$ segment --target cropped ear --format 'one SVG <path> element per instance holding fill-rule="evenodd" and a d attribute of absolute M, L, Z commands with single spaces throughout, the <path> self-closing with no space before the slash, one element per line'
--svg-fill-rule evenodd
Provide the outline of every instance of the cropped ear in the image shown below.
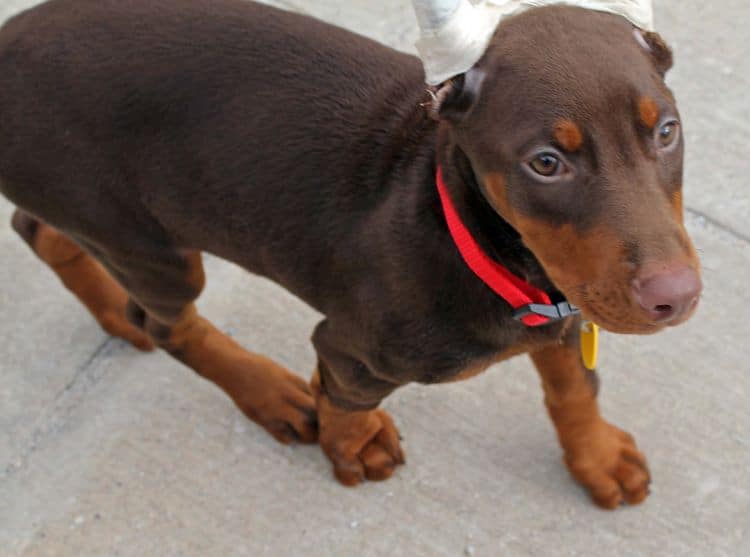
<path fill-rule="evenodd" d="M 445 82 L 432 91 L 433 99 L 430 105 L 431 116 L 437 120 L 446 120 L 456 124 L 465 119 L 474 107 L 479 97 L 486 74 L 481 68 L 475 66 L 465 73 L 457 76 Z"/>
<path fill-rule="evenodd" d="M 657 32 L 644 31 L 636 28 L 634 32 L 637 40 L 642 47 L 649 52 L 660 75 L 664 77 L 667 72 L 673 65 L 673 58 L 672 51 L 661 36 Z"/>

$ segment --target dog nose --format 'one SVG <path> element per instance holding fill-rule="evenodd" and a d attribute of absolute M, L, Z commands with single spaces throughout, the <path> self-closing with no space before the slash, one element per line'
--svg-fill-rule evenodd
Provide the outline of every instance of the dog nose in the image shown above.
<path fill-rule="evenodd" d="M 632 283 L 636 298 L 641 306 L 655 322 L 667 322 L 676 320 L 692 309 L 697 305 L 702 286 L 701 280 L 697 272 L 689 266 L 682 266 L 657 273 L 642 279 L 638 278 Z"/>

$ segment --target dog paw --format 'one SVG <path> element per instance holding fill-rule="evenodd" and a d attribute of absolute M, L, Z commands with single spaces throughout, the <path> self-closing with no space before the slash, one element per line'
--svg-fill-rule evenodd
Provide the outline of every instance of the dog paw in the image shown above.
<path fill-rule="evenodd" d="M 262 385 L 254 384 L 244 391 L 255 393 L 261 393 L 261 397 L 250 396 L 234 401 L 246 416 L 268 431 L 276 439 L 285 445 L 293 442 L 314 443 L 318 440 L 318 427 L 315 403 L 309 386 L 303 379 L 291 373 L 279 370 L 278 373 L 269 374 L 268 380 Z"/>
<path fill-rule="evenodd" d="M 346 486 L 354 486 L 366 480 L 381 481 L 391 477 L 397 466 L 405 463 L 405 456 L 400 444 L 400 435 L 392 419 L 384 410 L 373 410 L 365 412 L 341 413 L 336 417 L 321 422 L 320 440 L 322 448 L 333 464 L 334 473 L 339 482 Z"/>
<path fill-rule="evenodd" d="M 606 509 L 613 509 L 624 503 L 637 504 L 645 500 L 649 493 L 650 475 L 644 455 L 638 450 L 632 436 L 616 427 L 602 421 L 562 441 L 565 451 L 564 460 L 572 476 L 588 490 L 594 502 L 599 506 Z"/>

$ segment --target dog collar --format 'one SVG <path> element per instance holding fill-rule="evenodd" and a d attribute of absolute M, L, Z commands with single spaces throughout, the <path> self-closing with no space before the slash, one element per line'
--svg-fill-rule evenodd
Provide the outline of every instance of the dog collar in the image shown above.
<path fill-rule="evenodd" d="M 532 285 L 512 273 L 502 265 L 488 256 L 481 248 L 461 220 L 449 196 L 443 175 L 442 168 L 438 166 L 436 174 L 437 187 L 449 231 L 458 250 L 468 267 L 492 290 L 502 298 L 514 309 L 513 317 L 528 326 L 538 326 L 552 322 L 580 312 L 578 308 L 565 301 L 554 303 L 546 292 Z"/>

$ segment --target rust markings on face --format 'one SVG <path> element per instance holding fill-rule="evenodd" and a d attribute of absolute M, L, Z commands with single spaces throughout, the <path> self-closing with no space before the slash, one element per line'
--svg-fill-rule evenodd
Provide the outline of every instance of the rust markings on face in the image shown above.
<path fill-rule="evenodd" d="M 583 285 L 600 279 L 605 274 L 614 281 L 629 283 L 629 278 L 616 276 L 619 261 L 623 259 L 624 248 L 615 231 L 602 225 L 597 226 L 581 234 L 572 223 L 556 226 L 515 211 L 508 199 L 505 177 L 497 173 L 490 173 L 483 177 L 485 194 L 495 209 L 522 237 L 524 243 L 539 260 L 550 279 L 562 290 L 579 290 Z"/>
<path fill-rule="evenodd" d="M 516 214 L 516 226 L 525 244 L 539 260 L 549 277 L 559 288 L 573 292 L 584 284 L 598 282 L 605 273 L 610 281 L 619 283 L 626 282 L 625 277 L 618 277 L 617 263 L 623 252 L 622 246 L 615 233 L 607 227 L 598 225 L 581 234 L 572 223 L 554 226 L 539 220 Z"/>
<path fill-rule="evenodd" d="M 682 190 L 678 190 L 673 192 L 671 196 L 672 201 L 671 206 L 672 206 L 675 218 L 681 225 L 684 220 L 683 205 Z"/>
<path fill-rule="evenodd" d="M 643 329 L 647 324 L 635 316 L 640 314 L 630 293 L 632 270 L 627 262 L 625 245 L 615 230 L 605 225 L 597 225 L 582 233 L 569 223 L 559 226 L 554 226 L 533 218 L 516 215 L 516 229 L 521 235 L 524 243 L 538 259 L 551 281 L 564 293 L 571 303 L 582 308 L 585 316 L 614 332 L 630 332 Z"/>
<path fill-rule="evenodd" d="M 661 79 L 670 62 L 668 52 L 655 35 L 633 40 L 632 27 L 617 19 L 597 21 L 597 29 L 607 26 L 608 32 L 585 34 L 589 47 L 603 54 L 585 62 L 579 45 L 568 40 L 566 25 L 542 26 L 520 16 L 497 35 L 482 64 L 487 76 L 503 74 L 503 79 L 488 77 L 465 125 L 456 134 L 457 145 L 468 156 L 488 203 L 521 237 L 523 243 L 557 289 L 589 316 L 611 331 L 637 333 L 652 332 L 663 327 L 642 304 L 633 280 L 647 278 L 656 271 L 687 266 L 698 268 L 698 262 L 683 225 L 683 202 L 680 194 L 672 193 L 681 186 L 683 153 L 679 126 L 659 128 L 677 115 L 673 96 Z M 569 26 L 578 27 L 579 14 L 559 6 L 556 17 L 569 18 Z M 529 48 L 537 42 L 548 44 L 552 35 L 558 41 L 552 49 Z M 506 75 L 514 78 L 514 88 L 504 87 Z M 578 71 L 579 64 L 588 64 L 586 72 Z"/>
<path fill-rule="evenodd" d="M 598 308 L 595 318 L 608 328 L 616 331 L 622 324 L 626 327 L 639 327 L 643 324 L 633 322 L 627 317 L 634 314 L 633 302 L 627 290 L 632 280 L 632 268 L 627 263 L 625 245 L 615 230 L 605 225 L 597 225 L 581 233 L 572 222 L 557 226 L 515 211 L 507 198 L 506 182 L 502 175 L 492 173 L 485 176 L 483 180 L 487 197 L 496 210 L 512 225 L 521 236 L 524 244 L 537 258 L 551 281 L 575 304 L 583 308 Z M 479 370 L 468 370 L 457 377 L 462 378 Z"/>
<path fill-rule="evenodd" d="M 700 274 L 701 267 L 697 251 L 692 241 L 684 224 L 683 196 L 681 190 L 677 190 L 671 194 L 671 205 L 675 219 L 678 225 L 676 229 L 677 243 L 680 247 L 683 255 L 680 259 L 690 266 Z"/>
<path fill-rule="evenodd" d="M 572 121 L 568 119 L 561 119 L 556 122 L 553 131 L 553 136 L 556 141 L 565 151 L 573 153 L 579 150 L 583 144 L 583 134 L 580 128 Z"/>
<path fill-rule="evenodd" d="M 585 283 L 598 280 L 604 272 L 615 281 L 621 278 L 615 276 L 617 263 L 622 257 L 624 249 L 615 231 L 601 225 L 588 230 L 584 233 L 579 232 L 572 223 L 556 226 L 515 211 L 508 199 L 505 178 L 497 173 L 490 173 L 483 177 L 485 193 L 490 202 L 503 218 L 513 226 L 522 237 L 524 243 L 539 260 L 551 280 L 561 289 L 569 288 L 574 289 Z"/>
<path fill-rule="evenodd" d="M 483 180 L 485 187 L 485 194 L 493 207 L 508 223 L 515 227 L 515 221 L 514 212 L 512 206 L 508 203 L 506 191 L 506 180 L 502 175 L 493 173 L 485 176 Z"/>
<path fill-rule="evenodd" d="M 638 114 L 640 122 L 649 129 L 653 129 L 657 124 L 660 114 L 658 107 L 652 97 L 644 96 L 639 100 L 638 107 Z"/>

